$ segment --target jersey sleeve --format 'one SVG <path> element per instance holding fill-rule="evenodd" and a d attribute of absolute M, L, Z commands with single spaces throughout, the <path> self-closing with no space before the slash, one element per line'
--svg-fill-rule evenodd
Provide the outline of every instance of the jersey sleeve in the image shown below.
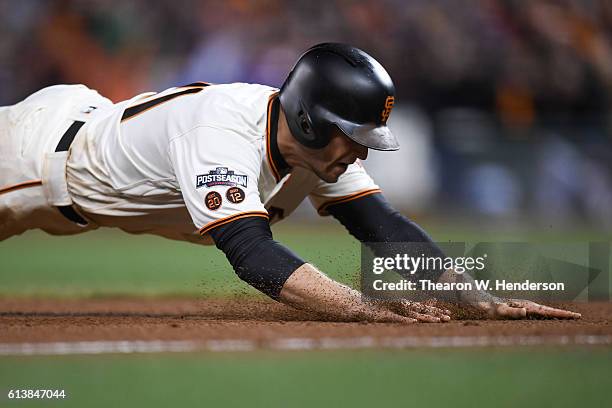
<path fill-rule="evenodd" d="M 199 126 L 172 140 L 169 147 L 170 156 L 184 201 L 195 225 L 201 235 L 207 234 L 211 229 L 244 217 L 269 217 L 262 203 L 258 190 L 258 179 L 261 160 L 256 146 L 237 132 L 209 126 Z"/>
<path fill-rule="evenodd" d="M 309 195 L 311 202 L 319 214 L 323 216 L 328 215 L 327 208 L 331 205 L 349 201 L 372 194 L 380 192 L 379 186 L 375 184 L 371 177 L 368 175 L 360 161 L 355 162 L 348 167 L 346 172 L 341 175 L 336 183 L 327 183 L 321 180 Z"/>

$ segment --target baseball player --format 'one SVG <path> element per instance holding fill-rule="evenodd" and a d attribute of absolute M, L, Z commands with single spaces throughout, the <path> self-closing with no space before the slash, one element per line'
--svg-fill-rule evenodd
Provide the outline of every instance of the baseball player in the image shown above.
<path fill-rule="evenodd" d="M 443 255 L 424 231 L 389 205 L 380 190 L 361 165 L 371 149 L 387 151 L 399 149 L 398 142 L 386 125 L 394 103 L 394 84 L 384 68 L 368 54 L 348 45 L 329 43 L 313 46 L 301 56 L 280 90 L 261 85 L 240 83 L 214 85 L 200 82 L 155 93 L 145 93 L 116 104 L 83 85 L 62 85 L 45 88 L 13 106 L 0 108 L 0 241 L 36 227 L 53 234 L 75 234 L 102 226 L 119 228 L 130 233 L 147 233 L 200 244 L 214 244 L 224 252 L 239 277 L 270 297 L 291 306 L 320 313 L 332 319 L 404 322 L 442 322 L 450 319 L 449 312 L 430 305 L 406 301 L 384 303 L 369 301 L 356 291 L 333 280 L 271 237 L 270 225 L 287 217 L 307 196 L 321 215 L 333 215 L 361 242 L 423 242 L 431 253 Z M 581 315 L 524 301 L 508 301 L 480 292 L 458 294 L 459 298 L 495 316 L 520 318 L 529 315 L 575 319 Z M 456 282 L 470 278 L 449 270 L 427 277 L 443 282 Z"/>

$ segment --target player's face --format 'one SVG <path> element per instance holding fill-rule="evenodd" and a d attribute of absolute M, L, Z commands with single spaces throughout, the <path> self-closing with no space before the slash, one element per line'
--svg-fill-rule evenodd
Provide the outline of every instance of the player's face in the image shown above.
<path fill-rule="evenodd" d="M 346 171 L 349 165 L 353 163 L 358 159 L 365 160 L 368 154 L 368 148 L 358 144 L 342 134 L 340 130 L 336 130 L 331 138 L 330 142 L 324 149 L 307 149 L 307 162 L 312 171 L 323 180 L 330 183 L 336 182 L 340 176 Z"/>

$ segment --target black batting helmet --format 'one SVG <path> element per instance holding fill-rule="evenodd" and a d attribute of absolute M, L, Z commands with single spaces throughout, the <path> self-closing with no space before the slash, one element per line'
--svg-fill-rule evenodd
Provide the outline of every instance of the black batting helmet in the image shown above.
<path fill-rule="evenodd" d="M 398 150 L 399 146 L 397 140 L 386 125 L 387 120 L 393 106 L 395 91 L 392 80 L 382 65 L 364 51 L 349 45 L 337 43 L 323 43 L 312 47 L 301 56 L 289 74 L 280 91 L 280 102 L 286 117 L 291 133 L 302 144 L 311 148 L 323 148 L 328 144 L 335 126 L 341 130 L 345 135 L 357 143 L 375 150 Z"/>

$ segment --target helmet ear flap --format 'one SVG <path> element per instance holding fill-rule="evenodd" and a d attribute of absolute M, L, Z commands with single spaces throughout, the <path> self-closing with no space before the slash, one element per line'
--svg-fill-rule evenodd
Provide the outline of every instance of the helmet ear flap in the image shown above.
<path fill-rule="evenodd" d="M 300 136 L 303 140 L 302 139 L 302 143 L 310 147 L 315 148 L 319 148 L 324 147 L 327 143 L 325 138 L 321 135 L 315 134 L 314 127 L 311 116 L 309 114 L 303 102 L 304 101 L 300 101 L 299 108 L 296 119 L 296 124 L 301 132 L 300 131 Z"/>
<path fill-rule="evenodd" d="M 312 132 L 312 128 L 310 124 L 308 119 L 303 110 L 300 110 L 298 113 L 299 123 L 300 127 L 305 134 L 311 134 Z"/>
<path fill-rule="evenodd" d="M 311 111 L 307 110 L 303 101 L 300 101 L 300 108 L 295 122 L 301 132 L 300 134 L 302 139 L 300 142 L 308 147 L 316 149 L 324 148 L 330 142 L 330 136 L 333 132 L 334 124 L 328 120 L 326 120 L 324 115 L 320 111 L 320 107 L 314 107 Z M 317 118 L 317 123 L 312 119 Z"/>

